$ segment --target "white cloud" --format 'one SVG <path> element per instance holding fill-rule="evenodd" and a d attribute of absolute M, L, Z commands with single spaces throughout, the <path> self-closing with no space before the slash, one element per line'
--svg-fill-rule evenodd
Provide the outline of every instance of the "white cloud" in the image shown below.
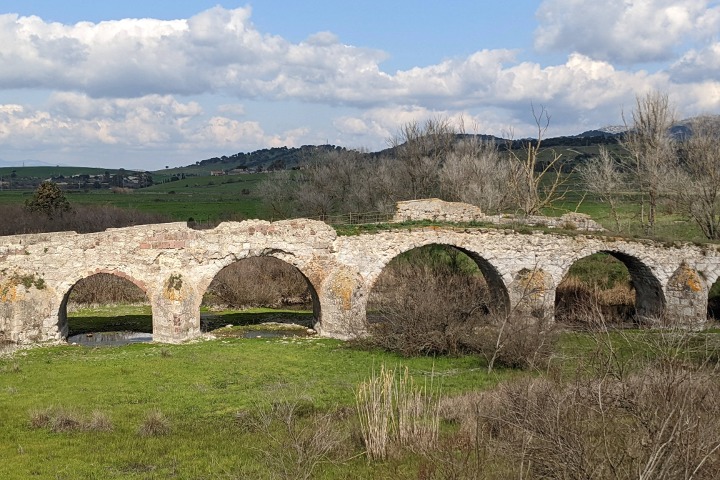
<path fill-rule="evenodd" d="M 719 74 L 720 70 L 720 42 L 716 42 L 700 50 L 691 50 L 687 52 L 676 62 L 669 69 L 672 79 L 679 83 L 690 82 L 718 81 L 720 78 Z"/>
<path fill-rule="evenodd" d="M 0 106 L 0 142 L 16 148 L 22 146 L 34 148 L 39 145 L 78 145 L 109 144 L 130 147 L 142 146 L 150 149 L 180 140 L 186 135 L 189 122 L 203 114 L 200 106 L 194 102 L 181 103 L 169 96 L 154 95 L 133 99 L 93 99 L 87 96 L 73 93 L 57 93 L 52 95 L 47 108 L 20 108 L 12 105 Z"/>
<path fill-rule="evenodd" d="M 501 109 L 491 108 L 485 108 L 478 112 L 447 110 L 433 110 L 420 106 L 381 107 L 368 110 L 357 116 L 344 116 L 336 119 L 334 125 L 343 141 L 343 145 L 368 147 L 376 150 L 387 148 L 393 138 L 397 136 L 403 125 L 415 122 L 421 124 L 430 119 L 441 119 L 446 120 L 459 131 L 470 133 L 502 135 L 510 130 L 511 125 L 507 121 L 508 112 Z"/>
<path fill-rule="evenodd" d="M 617 70 L 608 59 L 655 59 L 663 57 L 685 36 L 711 32 L 720 20 L 720 8 L 708 9 L 704 0 L 611 1 L 611 5 L 581 0 L 546 0 L 538 14 L 542 22 L 536 41 L 541 47 L 568 45 L 580 53 L 571 55 L 564 65 L 542 67 L 539 63 L 517 63 L 515 50 L 482 50 L 461 58 L 389 74 L 382 71 L 379 65 L 386 56 L 383 52 L 341 44 L 334 34 L 322 31 L 295 45 L 277 36 L 262 34 L 252 25 L 250 8 L 226 9 L 215 7 L 186 20 L 169 21 L 137 19 L 67 25 L 48 23 L 37 17 L 0 16 L 0 43 L 5 44 L 0 88 L 32 87 L 84 93 L 94 98 L 143 98 L 153 95 L 225 94 L 240 98 L 300 101 L 371 108 L 389 104 L 420 105 L 433 109 L 466 108 L 532 101 L 573 103 L 580 108 L 590 108 L 616 99 L 652 77 L 648 74 Z M 698 74 L 704 81 L 714 66 L 713 62 L 700 69 L 702 55 L 689 53 L 675 67 L 675 77 L 689 83 Z M 80 104 L 74 114 L 84 115 Z"/>
<path fill-rule="evenodd" d="M 138 150 L 156 151 L 171 148 L 182 151 L 223 153 L 254 150 L 270 146 L 298 146 L 309 130 L 301 128 L 282 133 L 266 133 L 257 121 L 240 121 L 222 116 L 204 117 L 202 108 L 195 102 L 181 102 L 171 96 L 151 95 L 134 99 L 97 99 L 74 93 L 55 93 L 51 98 L 46 109 L 34 109 L 15 104 L 0 105 L 0 143 L 7 148 L 37 151 L 61 148 L 79 149 L 114 147 L 127 156 Z"/>
<path fill-rule="evenodd" d="M 594 58 L 627 64 L 668 60 L 676 57 L 678 48 L 688 41 L 712 38 L 720 29 L 720 6 L 710 6 L 713 2 L 706 0 L 608 0 L 604 2 L 593 0 L 545 0 L 536 13 L 540 25 L 535 33 L 535 46 L 542 50 L 557 50 L 565 52 L 577 52 Z"/>
<path fill-rule="evenodd" d="M 274 98 L 331 99 L 357 101 L 354 91 L 364 81 L 376 82 L 379 76 L 377 65 L 385 56 L 382 52 L 340 44 L 335 36 L 326 32 L 319 33 L 298 44 L 292 44 L 280 37 L 260 34 L 250 21 L 250 8 L 240 8 L 231 10 L 215 7 L 186 20 L 128 19 L 95 23 L 83 22 L 72 26 L 45 22 L 37 17 L 19 17 L 13 14 L 0 15 L 0 42 L 3 46 L 3 67 L 0 71 L 0 88 L 32 87 L 83 91 L 94 97 L 136 97 L 152 94 L 196 94 L 206 92 L 227 92 L 242 97 L 264 96 Z M 330 89 L 316 88 L 325 83 Z"/>

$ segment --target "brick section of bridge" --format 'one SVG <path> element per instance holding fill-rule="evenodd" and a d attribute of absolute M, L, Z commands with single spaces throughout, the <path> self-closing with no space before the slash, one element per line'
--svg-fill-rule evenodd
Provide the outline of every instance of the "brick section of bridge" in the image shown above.
<path fill-rule="evenodd" d="M 716 247 L 681 244 L 666 245 L 644 240 L 631 241 L 614 237 L 536 233 L 525 234 L 503 229 L 469 229 L 432 227 L 394 230 L 340 238 L 331 227 L 322 222 L 300 219 L 272 223 L 258 220 L 224 223 L 211 230 L 194 230 L 181 223 L 129 227 L 88 234 L 60 233 L 0 237 L 0 342 L 27 343 L 63 341 L 67 333 L 66 303 L 72 287 L 81 279 L 101 271 L 125 277 L 144 290 L 152 307 L 154 339 L 163 342 L 181 342 L 200 335 L 200 302 L 213 277 L 226 265 L 252 256 L 273 256 L 291 264 L 302 272 L 314 291 L 316 326 L 322 336 L 348 338 L 365 332 L 365 308 L 370 290 L 387 263 L 401 253 L 428 244 L 442 244 L 457 247 L 477 262 L 493 291 L 497 306 L 536 315 L 552 315 L 556 287 L 576 260 L 597 252 L 608 252 L 627 264 L 637 293 L 637 313 L 648 322 L 664 321 L 693 328 L 706 322 L 707 292 L 720 274 L 720 255 Z"/>

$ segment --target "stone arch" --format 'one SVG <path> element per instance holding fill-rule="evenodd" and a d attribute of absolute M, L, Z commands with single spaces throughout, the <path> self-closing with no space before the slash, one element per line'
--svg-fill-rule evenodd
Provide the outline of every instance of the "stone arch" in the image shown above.
<path fill-rule="evenodd" d="M 106 274 L 113 275 L 128 281 L 138 287 L 145 295 L 151 307 L 153 322 L 153 334 L 156 329 L 156 325 L 154 311 L 155 309 L 152 301 L 152 297 L 146 283 L 120 270 L 108 269 L 97 269 L 76 276 L 60 285 L 60 292 L 62 295 L 59 304 L 53 308 L 57 313 L 57 326 L 59 339 L 66 339 L 68 334 L 68 326 L 67 305 L 74 287 L 82 280 L 98 274 Z"/>
<path fill-rule="evenodd" d="M 213 281 L 222 270 L 232 265 L 242 261 L 254 258 L 272 258 L 292 267 L 300 274 L 307 285 L 311 297 L 313 313 L 313 325 L 318 324 L 321 320 L 322 311 L 320 297 L 318 293 L 318 288 L 316 285 L 319 281 L 314 274 L 311 266 L 298 261 L 298 257 L 291 253 L 282 250 L 272 249 L 267 249 L 257 253 L 250 253 L 246 255 L 229 257 L 213 264 L 212 269 L 208 271 L 197 284 L 197 299 L 195 307 L 198 312 L 201 306 L 203 297 Z M 198 314 L 198 323 L 200 318 Z"/>
<path fill-rule="evenodd" d="M 701 272 L 701 276 L 704 273 L 703 278 L 706 282 L 707 294 L 707 305 L 706 318 L 710 321 L 720 321 L 720 274 L 716 274 L 711 276 L 707 274 L 707 272 Z"/>
<path fill-rule="evenodd" d="M 405 253 L 415 249 L 432 245 L 438 245 L 453 248 L 468 256 L 478 267 L 488 285 L 490 295 L 492 304 L 496 305 L 495 312 L 503 314 L 509 312 L 511 305 L 509 290 L 499 270 L 488 260 L 478 252 L 451 242 L 439 241 L 435 238 L 424 242 L 420 242 L 405 246 L 395 251 L 393 256 L 388 258 L 384 258 L 373 275 L 367 279 L 367 292 L 372 291 L 375 283 L 382 272 L 392 260 Z"/>
<path fill-rule="evenodd" d="M 666 301 L 662 285 L 653 271 L 643 260 L 634 255 L 618 250 L 600 248 L 595 250 L 585 251 L 580 255 L 575 256 L 563 269 L 560 280 L 564 279 L 568 273 L 572 265 L 581 259 L 596 253 L 604 253 L 610 255 L 624 264 L 628 271 L 636 294 L 635 307 L 635 317 L 641 323 L 656 323 L 663 317 L 666 306 Z"/>

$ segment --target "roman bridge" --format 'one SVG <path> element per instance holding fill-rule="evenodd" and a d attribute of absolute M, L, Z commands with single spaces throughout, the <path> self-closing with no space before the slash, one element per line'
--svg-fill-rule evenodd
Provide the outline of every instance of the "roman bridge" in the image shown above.
<path fill-rule="evenodd" d="M 661 321 L 693 328 L 706 322 L 708 290 L 720 275 L 720 253 L 714 245 L 667 244 L 586 234 L 521 233 L 509 229 L 437 227 L 403 228 L 353 236 L 339 236 L 327 223 L 297 218 L 273 223 L 257 220 L 223 223 L 211 230 L 195 230 L 182 223 L 136 226 L 86 234 L 67 232 L 0 237 L 0 341 L 23 344 L 62 341 L 68 332 L 66 306 L 71 289 L 78 281 L 101 271 L 128 279 L 145 291 L 151 305 L 154 339 L 163 342 L 180 342 L 199 336 L 201 298 L 216 274 L 231 263 L 253 256 L 273 256 L 298 268 L 312 288 L 316 327 L 321 336 L 347 338 L 365 331 L 365 309 L 370 289 L 388 262 L 401 253 L 430 243 L 454 246 L 475 260 L 487 280 L 499 309 L 552 314 L 556 287 L 576 260 L 597 252 L 609 252 L 628 266 L 636 292 L 636 312 L 649 322 Z"/>

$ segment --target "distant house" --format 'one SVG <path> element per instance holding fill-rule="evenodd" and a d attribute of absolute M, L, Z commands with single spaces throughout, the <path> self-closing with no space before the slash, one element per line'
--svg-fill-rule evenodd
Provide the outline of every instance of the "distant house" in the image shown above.
<path fill-rule="evenodd" d="M 210 173 L 211 176 L 221 176 L 225 175 L 225 172 L 222 170 L 212 170 Z"/>

